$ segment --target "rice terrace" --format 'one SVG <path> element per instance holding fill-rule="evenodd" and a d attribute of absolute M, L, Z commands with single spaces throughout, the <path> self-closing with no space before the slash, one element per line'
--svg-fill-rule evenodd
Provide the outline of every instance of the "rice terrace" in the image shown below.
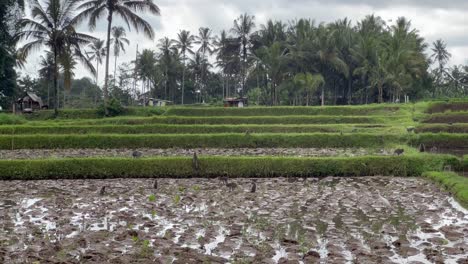
<path fill-rule="evenodd" d="M 467 59 L 459 29 L 468 30 L 461 21 L 467 16 L 468 4 L 429 3 L 389 1 L 380 5 L 366 1 L 275 1 L 248 3 L 207 0 L 179 1 L 123 0 L 4 0 L 0 2 L 0 263 L 141 263 L 184 264 L 188 263 L 275 264 L 341 263 L 468 264 L 468 66 L 460 62 Z M 450 40 L 434 39 L 434 31 Z M 411 20 L 403 16 L 408 8 L 413 14 Z M 350 18 L 337 18 L 346 9 Z M 312 16 L 325 20 L 316 23 Z M 362 18 L 362 10 L 371 14 Z"/>

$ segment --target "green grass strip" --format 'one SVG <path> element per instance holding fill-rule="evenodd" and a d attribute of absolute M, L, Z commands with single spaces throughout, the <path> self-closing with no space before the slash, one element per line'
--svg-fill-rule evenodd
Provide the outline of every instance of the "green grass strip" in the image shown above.
<path fill-rule="evenodd" d="M 424 133 L 422 134 L 417 134 L 412 136 L 410 144 L 416 147 L 421 144 L 425 144 L 427 148 L 428 147 L 435 146 L 442 149 L 448 149 L 452 148 L 455 149 L 468 148 L 468 134 L 438 133 Z"/>
<path fill-rule="evenodd" d="M 452 194 L 457 201 L 468 210 L 468 178 L 457 174 L 452 172 L 427 172 L 422 175 L 436 182 L 441 185 Z"/>
<path fill-rule="evenodd" d="M 468 123 L 468 112 L 464 111 L 466 112 L 451 112 L 439 113 L 430 115 L 423 119 L 422 123 Z"/>
<path fill-rule="evenodd" d="M 212 178 L 224 175 L 231 177 L 271 177 L 288 176 L 292 177 L 337 176 L 372 176 L 376 175 L 391 176 L 419 176 L 425 171 L 434 171 L 441 170 L 446 165 L 459 166 L 459 159 L 449 155 L 409 155 L 405 156 L 366 156 L 345 158 L 339 157 L 315 158 L 271 157 L 199 157 L 199 171 L 194 170 L 191 158 L 183 157 L 153 158 L 134 159 L 116 158 L 59 159 L 31 160 L 0 160 L 0 180 L 40 180 L 47 179 L 124 178 L 171 177 L 179 178 L 186 177 L 205 177 Z"/>
<path fill-rule="evenodd" d="M 411 118 L 407 116 L 396 116 L 391 118 L 383 116 L 257 116 L 251 117 L 231 116 L 209 117 L 187 117 L 165 116 L 163 117 L 153 117 L 149 118 L 133 117 L 123 117 L 100 119 L 97 120 L 67 121 L 62 122 L 71 125 L 99 125 L 110 124 L 131 125 L 154 124 L 186 124 L 184 125 L 193 124 L 191 125 L 200 124 L 227 124 L 231 125 L 246 124 L 255 124 L 259 125 L 264 124 L 342 124 L 383 124 L 388 123 L 399 124 L 403 122 L 412 122 Z M 47 125 L 47 123 L 38 123 L 38 125 Z"/>
<path fill-rule="evenodd" d="M 416 133 L 468 133 L 468 124 L 466 123 L 464 124 L 455 124 L 451 125 L 445 124 L 424 124 L 416 127 Z"/>
<path fill-rule="evenodd" d="M 385 134 L 379 135 L 366 133 L 342 134 L 336 134 L 315 133 L 311 134 L 177 134 L 173 135 L 167 134 L 154 135 L 142 134 L 135 135 L 121 134 L 101 134 L 79 135 L 74 134 L 66 135 L 46 135 L 42 134 L 32 135 L 0 135 L 0 149 L 44 149 L 85 148 L 202 148 L 247 148 L 270 147 L 280 147 L 285 148 L 290 147 L 317 148 L 328 147 L 345 148 L 362 147 L 375 148 L 398 144 L 403 144 L 407 142 L 407 137 L 394 134 Z"/>
<path fill-rule="evenodd" d="M 177 107 L 169 108 L 165 115 L 186 116 L 276 116 L 299 115 L 343 115 L 347 116 L 352 115 L 394 115 L 406 113 L 401 109 L 408 110 L 409 106 L 404 105 L 400 106 L 384 104 L 386 105 L 374 105 L 352 106 L 327 106 L 323 107 L 317 106 L 312 107 L 294 106 L 264 107 L 227 108 L 213 107 Z"/>
<path fill-rule="evenodd" d="M 55 125 L 43 126 L 21 125 L 16 125 L 0 126 L 0 134 L 73 134 L 98 134 L 103 133 L 126 134 L 168 134 L 227 133 L 315 133 L 319 132 L 326 133 L 349 133 L 370 132 L 374 133 L 378 132 L 382 133 L 389 132 L 405 132 L 404 127 L 379 125 L 373 124 L 325 125 L 169 125 L 165 124 L 143 125 L 64 125 L 59 126 Z"/>

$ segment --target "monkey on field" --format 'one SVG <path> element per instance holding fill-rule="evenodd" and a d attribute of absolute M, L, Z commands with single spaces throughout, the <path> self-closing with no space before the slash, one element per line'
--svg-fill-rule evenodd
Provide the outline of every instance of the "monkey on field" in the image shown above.
<path fill-rule="evenodd" d="M 225 176 L 223 177 L 218 178 L 224 183 L 227 188 L 228 186 L 229 191 L 233 191 L 237 186 L 237 184 L 233 182 L 232 183 L 228 182 L 228 177 Z"/>
<path fill-rule="evenodd" d="M 156 189 L 158 188 L 158 182 L 156 179 L 153 184 L 153 188 Z"/>
<path fill-rule="evenodd" d="M 105 195 L 106 189 L 105 191 L 106 186 L 102 186 L 99 192 L 99 195 L 102 195 L 100 196 Z"/>
<path fill-rule="evenodd" d="M 430 150 L 430 152 L 435 153 L 437 153 L 438 149 L 436 146 L 433 146 Z"/>
<path fill-rule="evenodd" d="M 426 148 L 424 144 L 422 142 L 419 147 L 419 152 L 426 152 Z"/>
<path fill-rule="evenodd" d="M 138 158 L 142 157 L 143 153 L 142 155 L 142 152 L 134 150 L 132 154 L 133 158 Z"/>
<path fill-rule="evenodd" d="M 256 181 L 254 178 L 252 181 L 251 191 L 249 192 L 254 193 L 256 192 Z"/>
<path fill-rule="evenodd" d="M 394 151 L 394 155 L 395 154 L 399 156 L 403 154 L 404 153 L 404 149 L 397 149 Z"/>
<path fill-rule="evenodd" d="M 196 153 L 195 151 L 193 154 L 192 164 L 193 170 L 197 173 L 199 172 L 200 166 L 197 154 Z"/>

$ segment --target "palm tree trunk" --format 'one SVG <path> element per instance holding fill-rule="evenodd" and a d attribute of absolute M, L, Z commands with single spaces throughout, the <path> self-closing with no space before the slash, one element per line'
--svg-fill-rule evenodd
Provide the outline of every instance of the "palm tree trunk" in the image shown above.
<path fill-rule="evenodd" d="M 184 51 L 183 58 L 183 68 L 182 85 L 182 91 L 181 104 L 184 105 L 184 94 L 185 78 L 185 67 L 186 69 L 185 61 L 186 57 L 185 59 L 185 53 Z"/>
<path fill-rule="evenodd" d="M 59 102 L 58 87 L 58 74 L 57 55 L 57 49 L 54 45 L 54 95 L 55 99 L 54 108 L 54 116 L 57 117 L 58 117 L 58 106 Z"/>
<path fill-rule="evenodd" d="M 106 49 L 107 54 L 106 59 L 105 79 L 104 89 L 103 89 L 105 110 L 105 114 L 107 117 L 108 113 L 107 105 L 108 99 L 108 83 L 109 67 L 110 41 L 111 30 L 112 22 L 112 11 L 109 11 L 108 20 L 107 38 Z"/>
<path fill-rule="evenodd" d="M 117 62 L 117 60 L 118 56 L 115 56 L 114 71 L 114 86 L 116 86 L 116 78 L 117 78 L 116 74 L 117 66 L 116 68 Z"/>
<path fill-rule="evenodd" d="M 325 90 L 324 85 L 322 85 L 321 94 L 321 106 L 324 106 L 325 104 L 325 102 L 324 97 L 325 95 L 324 88 Z"/>

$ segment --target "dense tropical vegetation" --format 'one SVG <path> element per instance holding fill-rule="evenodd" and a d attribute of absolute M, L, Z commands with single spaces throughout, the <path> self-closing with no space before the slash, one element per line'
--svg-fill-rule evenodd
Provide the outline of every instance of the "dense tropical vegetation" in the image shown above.
<path fill-rule="evenodd" d="M 288 22 L 270 20 L 258 26 L 254 16 L 243 14 L 233 21 L 233 28 L 224 30 L 217 35 L 209 28 L 202 26 L 197 34 L 182 29 L 175 39 L 161 38 L 153 48 L 140 51 L 135 60 L 118 63 L 118 57 L 124 52 L 130 41 L 125 37 L 125 28 L 120 25 L 115 25 L 114 16 L 120 16 L 128 27 L 144 32 L 150 39 L 154 37 L 152 26 L 138 15 L 137 10 L 159 15 L 160 9 L 151 1 L 112 0 L 110 6 L 104 0 L 50 0 L 41 5 L 39 1 L 32 1 L 31 16 L 35 21 L 25 18 L 17 23 L 20 33 L 8 32 L 10 38 L 9 67 L 3 59 L 0 69 L 5 74 L 11 75 L 0 83 L 4 106 L 17 94 L 26 90 L 35 91 L 55 108 L 62 106 L 91 107 L 111 97 L 126 105 L 143 103 L 142 98 L 158 98 L 172 101 L 177 104 L 206 103 L 220 103 L 224 97 L 247 96 L 251 104 L 266 105 L 315 105 L 358 104 L 393 102 L 426 98 L 455 97 L 465 96 L 468 92 L 468 66 L 447 67 L 451 56 L 443 40 L 439 40 L 431 45 L 427 44 L 416 29 L 412 27 L 410 21 L 402 16 L 391 26 L 379 17 L 370 15 L 355 23 L 346 18 L 327 24 L 308 19 L 299 19 Z M 42 62 L 39 78 L 24 77 L 16 88 L 14 65 L 21 65 L 27 55 L 40 45 L 44 45 L 49 49 Z M 86 21 L 92 31 L 103 16 L 107 18 L 107 40 L 99 40 L 89 35 L 74 31 L 76 26 Z M 78 60 L 82 62 L 92 71 L 91 79 L 73 80 L 73 74 Z M 9 9 L 0 17 L 3 21 L 21 11 L 21 6 L 10 0 Z M 98 73 L 101 63 L 105 63 L 104 86 L 99 88 Z M 24 39 L 28 42 L 15 50 L 16 39 Z M 50 86 L 54 89 L 55 100 L 51 102 Z M 0 52 L 5 52 L 5 44 Z M 115 61 L 110 63 L 111 55 Z M 59 96 L 61 88 L 63 96 Z"/>

